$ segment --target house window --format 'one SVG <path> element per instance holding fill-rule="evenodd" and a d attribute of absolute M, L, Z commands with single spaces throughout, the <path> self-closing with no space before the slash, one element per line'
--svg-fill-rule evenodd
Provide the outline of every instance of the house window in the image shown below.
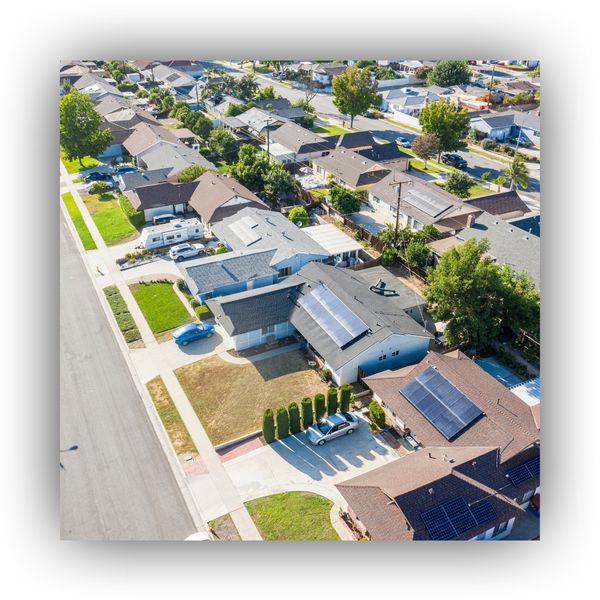
<path fill-rule="evenodd" d="M 535 490 L 531 490 L 525 493 L 524 493 L 522 497 L 518 500 L 518 504 L 523 504 L 527 502 L 533 497 Z"/>
<path fill-rule="evenodd" d="M 423 228 L 423 224 L 415 220 L 414 223 L 414 227 L 417 231 L 422 229 Z"/>
<path fill-rule="evenodd" d="M 493 537 L 497 536 L 498 535 L 506 530 L 508 526 L 508 521 L 504 521 L 496 526 L 493 531 L 492 536 Z"/>
<path fill-rule="evenodd" d="M 385 355 L 384 353 L 383 355 L 379 357 L 380 362 L 381 361 L 386 359 L 387 357 L 386 353 Z"/>
<path fill-rule="evenodd" d="M 279 277 L 286 277 L 290 275 L 291 273 L 291 267 L 288 266 L 288 267 L 283 268 L 278 270 L 278 273 Z"/>
<path fill-rule="evenodd" d="M 413 223 L 413 218 L 412 216 L 408 216 L 407 219 L 407 225 L 408 227 L 412 227 Z"/>
<path fill-rule="evenodd" d="M 392 357 L 400 355 L 399 354 L 399 350 L 395 350 L 397 351 L 393 351 L 391 354 Z"/>
<path fill-rule="evenodd" d="M 378 197 L 374 196 L 372 196 L 373 201 L 376 203 L 380 203 L 380 199 Z"/>
<path fill-rule="evenodd" d="M 261 331 L 262 331 L 262 335 L 266 335 L 271 334 L 275 332 L 275 326 L 273 325 L 268 325 L 270 326 L 263 327 Z"/>

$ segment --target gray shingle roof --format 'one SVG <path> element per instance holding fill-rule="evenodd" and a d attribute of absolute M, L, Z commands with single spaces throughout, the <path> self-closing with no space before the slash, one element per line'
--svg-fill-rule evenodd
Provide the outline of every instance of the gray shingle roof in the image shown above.
<path fill-rule="evenodd" d="M 130 173 L 126 173 L 120 176 L 123 183 L 123 191 L 134 190 L 139 187 L 157 183 L 161 183 L 166 181 L 170 170 L 168 167 L 163 169 L 159 169 L 144 171 L 138 171 Z"/>
<path fill-rule="evenodd" d="M 300 126 L 294 123 L 290 122 L 285 124 L 270 133 L 270 140 L 274 143 L 278 143 L 298 154 L 302 154 L 317 151 L 325 151 L 335 148 L 332 142 L 328 137 L 327 139 Z"/>
<path fill-rule="evenodd" d="M 388 143 L 380 144 L 375 144 L 371 149 L 358 150 L 358 154 L 376 162 L 386 162 L 406 159 L 410 159 L 412 156 L 400 150 L 397 144 L 393 142 Z"/>
<path fill-rule="evenodd" d="M 193 294 L 200 294 L 210 292 L 217 288 L 240 282 L 244 282 L 270 275 L 277 276 L 277 271 L 270 264 L 275 250 L 261 251 L 234 252 L 195 259 L 184 263 L 178 263 L 178 267 Z"/>
<path fill-rule="evenodd" d="M 174 144 L 162 144 L 153 149 L 143 156 L 143 161 L 147 166 L 149 170 L 169 168 L 169 176 L 174 175 L 191 165 L 196 164 L 206 169 L 212 170 L 216 169 L 215 165 L 198 152 L 180 143 Z"/>
<path fill-rule="evenodd" d="M 324 169 L 327 173 L 331 173 L 337 179 L 341 182 L 351 187 L 355 188 L 374 184 L 381 180 L 389 173 L 389 169 L 384 168 L 377 163 L 351 150 L 342 148 L 338 148 L 326 156 L 320 157 L 313 159 L 314 163 Z"/>
<path fill-rule="evenodd" d="M 502 128 L 512 126 L 515 122 L 515 114 L 511 112 L 500 113 L 500 114 L 485 116 L 480 116 L 473 119 L 470 121 L 480 121 L 488 125 L 491 129 Z"/>

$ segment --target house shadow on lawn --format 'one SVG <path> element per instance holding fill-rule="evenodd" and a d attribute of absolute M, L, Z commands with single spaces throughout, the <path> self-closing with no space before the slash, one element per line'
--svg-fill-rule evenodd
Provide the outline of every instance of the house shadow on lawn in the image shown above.
<path fill-rule="evenodd" d="M 268 381 L 294 373 L 300 375 L 304 375 L 308 378 L 314 378 L 316 385 L 319 380 L 319 376 L 315 369 L 309 366 L 307 360 L 299 350 L 291 350 L 279 353 L 269 357 L 261 358 L 258 355 L 256 360 L 252 360 L 252 365 L 264 381 Z M 321 386 L 315 391 L 322 391 Z"/>
<path fill-rule="evenodd" d="M 304 432 L 271 444 L 271 448 L 288 463 L 314 480 L 319 480 L 329 477 L 333 477 L 348 470 L 350 465 L 356 468 L 360 468 L 384 455 L 391 454 L 392 450 L 384 445 L 373 436 L 366 421 L 361 418 L 361 424 L 358 431 L 351 435 L 335 439 L 322 446 L 315 446 L 310 443 Z"/>

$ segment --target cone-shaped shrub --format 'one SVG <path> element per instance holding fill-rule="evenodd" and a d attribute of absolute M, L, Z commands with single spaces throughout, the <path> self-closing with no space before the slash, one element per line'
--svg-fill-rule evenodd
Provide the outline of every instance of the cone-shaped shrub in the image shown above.
<path fill-rule="evenodd" d="M 325 414 L 326 408 L 325 396 L 321 393 L 317 393 L 314 398 L 314 406 L 315 420 L 318 421 L 323 418 Z"/>
<path fill-rule="evenodd" d="M 340 387 L 340 392 L 339 396 L 340 400 L 340 411 L 345 412 L 349 411 L 351 400 L 352 392 L 352 388 L 349 384 L 345 384 Z"/>
<path fill-rule="evenodd" d="M 291 402 L 288 407 L 289 419 L 289 426 L 291 434 L 296 434 L 301 431 L 300 412 L 298 406 L 296 402 Z"/>
<path fill-rule="evenodd" d="M 327 392 L 327 414 L 330 415 L 337 413 L 338 403 L 338 390 L 334 387 L 330 387 Z"/>
<path fill-rule="evenodd" d="M 290 433 L 290 428 L 289 415 L 287 409 L 284 407 L 279 407 L 276 413 L 277 435 L 278 438 L 281 439 L 288 437 Z"/>
<path fill-rule="evenodd" d="M 305 430 L 312 425 L 314 421 L 313 414 L 313 405 L 311 397 L 306 397 L 301 400 L 302 418 L 302 426 Z"/>
<path fill-rule="evenodd" d="M 264 439 L 268 443 L 272 443 L 275 439 L 275 429 L 274 418 L 273 413 L 271 409 L 266 409 L 263 416 L 262 429 Z"/>
<path fill-rule="evenodd" d="M 373 400 L 369 406 L 369 412 L 371 420 L 380 428 L 383 428 L 385 425 L 385 414 L 383 409 L 377 401 Z"/>

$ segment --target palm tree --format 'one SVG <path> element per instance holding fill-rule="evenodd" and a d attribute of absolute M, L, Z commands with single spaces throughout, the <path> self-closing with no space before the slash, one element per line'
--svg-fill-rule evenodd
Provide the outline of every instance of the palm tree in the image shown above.
<path fill-rule="evenodd" d="M 513 190 L 519 186 L 523 189 L 527 189 L 528 183 L 528 177 L 529 175 L 527 167 L 524 160 L 521 156 L 516 155 L 512 162 L 504 172 L 505 177 L 510 183 L 510 189 Z"/>
<path fill-rule="evenodd" d="M 498 190 L 496 191 L 500 192 L 501 188 L 506 181 L 506 177 L 502 175 L 498 175 L 495 179 L 492 180 L 492 183 L 496 184 L 498 186 Z"/>

